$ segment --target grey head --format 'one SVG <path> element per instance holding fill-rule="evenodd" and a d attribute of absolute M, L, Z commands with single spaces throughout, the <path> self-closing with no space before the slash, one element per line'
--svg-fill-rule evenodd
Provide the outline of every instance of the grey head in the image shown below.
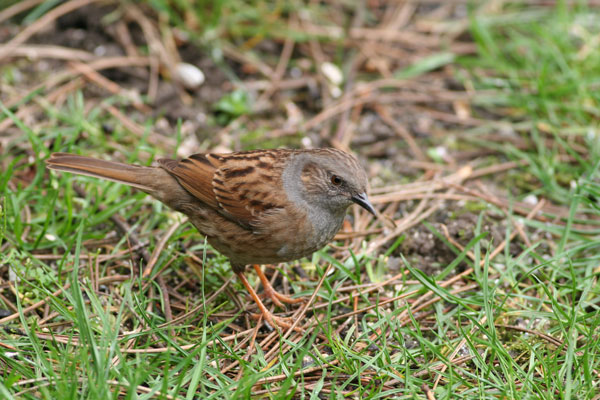
<path fill-rule="evenodd" d="M 302 151 L 295 153 L 285 169 L 282 177 L 284 187 L 289 199 L 296 203 L 302 203 L 322 216 L 326 213 L 340 222 L 349 206 L 356 203 L 375 216 L 375 212 L 366 195 L 368 183 L 367 176 L 365 171 L 354 156 L 339 150 L 331 148 Z"/>

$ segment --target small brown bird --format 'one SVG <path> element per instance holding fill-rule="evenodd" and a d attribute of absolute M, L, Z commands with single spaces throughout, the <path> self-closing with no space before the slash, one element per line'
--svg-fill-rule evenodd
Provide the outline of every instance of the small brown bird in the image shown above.
<path fill-rule="evenodd" d="M 333 148 L 308 150 L 290 150 L 284 149 L 258 150 L 225 154 L 196 154 L 182 160 L 160 159 L 157 167 L 137 166 L 63 153 L 53 153 L 46 163 L 50 169 L 107 179 L 136 187 L 176 210 L 186 215 L 214 248 L 229 258 L 232 268 L 258 306 L 267 322 L 284 327 L 291 326 L 288 322 L 271 314 L 263 304 L 243 274 L 246 265 L 253 264 L 267 295 L 278 305 L 303 301 L 280 294 L 274 290 L 260 268 L 259 264 L 286 262 L 310 255 L 327 244 L 340 229 L 348 207 L 354 202 L 375 215 L 374 209 L 367 197 L 367 175 L 354 156 Z"/>

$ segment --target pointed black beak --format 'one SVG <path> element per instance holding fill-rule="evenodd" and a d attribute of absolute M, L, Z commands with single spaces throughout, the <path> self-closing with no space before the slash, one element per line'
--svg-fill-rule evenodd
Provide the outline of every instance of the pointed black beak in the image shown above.
<path fill-rule="evenodd" d="M 369 201 L 366 193 L 363 193 L 355 195 L 351 198 L 353 202 L 359 205 L 372 214 L 376 216 L 376 213 L 374 208 L 370 202 Z"/>

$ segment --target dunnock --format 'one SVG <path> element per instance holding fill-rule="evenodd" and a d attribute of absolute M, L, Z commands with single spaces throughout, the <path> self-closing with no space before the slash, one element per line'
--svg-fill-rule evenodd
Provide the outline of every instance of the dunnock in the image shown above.
<path fill-rule="evenodd" d="M 214 248 L 229 258 L 232 268 L 257 304 L 267 322 L 289 328 L 287 321 L 270 314 L 243 274 L 246 265 L 253 264 L 267 295 L 279 306 L 281 302 L 294 303 L 300 301 L 276 292 L 264 275 L 258 264 L 286 262 L 307 256 L 326 245 L 340 229 L 347 209 L 353 202 L 374 214 L 374 209 L 366 195 L 367 175 L 354 156 L 336 149 L 325 148 L 309 150 L 289 150 L 285 149 L 259 150 L 226 154 L 196 154 L 182 160 L 160 159 L 157 167 L 136 166 L 64 153 L 54 153 L 47 161 L 47 168 L 107 179 L 135 187 L 149 194 L 177 211 L 184 213 Z"/>

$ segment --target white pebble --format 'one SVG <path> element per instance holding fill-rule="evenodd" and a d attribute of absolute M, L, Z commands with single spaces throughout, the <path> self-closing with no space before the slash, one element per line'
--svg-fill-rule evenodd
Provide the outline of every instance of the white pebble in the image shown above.
<path fill-rule="evenodd" d="M 199 87 L 205 80 L 205 76 L 203 72 L 197 67 L 191 64 L 185 63 L 178 63 L 175 69 L 175 78 L 183 84 L 185 88 L 191 89 L 195 89 Z"/>
<path fill-rule="evenodd" d="M 589 128 L 586 135 L 588 140 L 595 140 L 598 136 L 598 135 L 597 131 L 593 128 Z"/>
<path fill-rule="evenodd" d="M 448 156 L 448 151 L 445 147 L 441 146 L 437 146 L 436 148 L 435 146 L 435 151 L 439 158 L 440 157 L 442 159 L 446 159 Z"/>
<path fill-rule="evenodd" d="M 328 62 L 324 62 L 321 66 L 321 71 L 326 78 L 334 85 L 339 86 L 343 81 L 343 74 L 339 67 L 332 63 Z"/>
<path fill-rule="evenodd" d="M 330 85 L 329 88 L 330 93 L 333 98 L 337 98 L 341 97 L 342 93 L 342 91 L 338 86 Z"/>
<path fill-rule="evenodd" d="M 536 195 L 532 194 L 528 195 L 522 200 L 527 204 L 532 205 L 534 205 L 538 204 L 539 201 Z"/>
<path fill-rule="evenodd" d="M 98 45 L 94 50 L 94 54 L 97 56 L 101 57 L 106 55 L 107 51 L 107 50 L 106 46 L 102 45 Z"/>

